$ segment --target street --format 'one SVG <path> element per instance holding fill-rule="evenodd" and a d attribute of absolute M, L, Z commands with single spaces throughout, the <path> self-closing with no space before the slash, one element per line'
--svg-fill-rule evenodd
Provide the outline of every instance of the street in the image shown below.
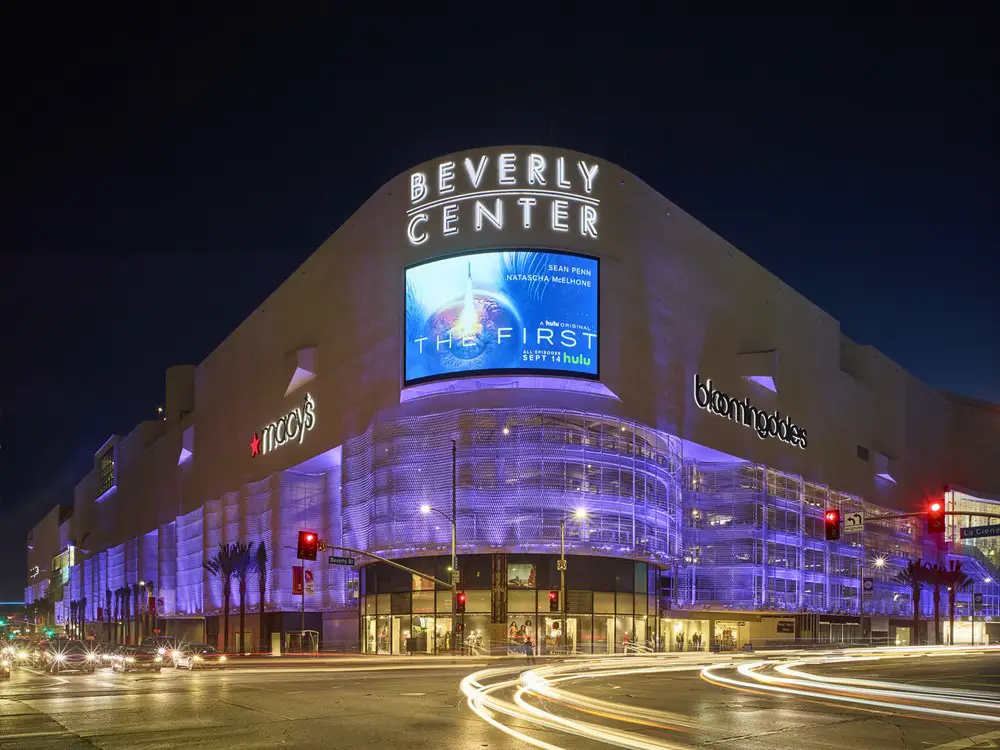
<path fill-rule="evenodd" d="M 0 688 L 0 748 L 317 747 L 329 748 L 398 747 L 510 748 L 514 747 L 581 748 L 616 746 L 644 748 L 716 747 L 733 748 L 957 748 L 1000 744 L 1000 650 L 884 649 L 877 652 L 790 652 L 748 655 L 669 654 L 543 661 L 529 668 L 521 659 L 407 659 L 349 658 L 240 664 L 219 672 L 165 669 L 160 673 L 120 675 L 103 669 L 94 675 L 48 675 L 20 667 Z"/>

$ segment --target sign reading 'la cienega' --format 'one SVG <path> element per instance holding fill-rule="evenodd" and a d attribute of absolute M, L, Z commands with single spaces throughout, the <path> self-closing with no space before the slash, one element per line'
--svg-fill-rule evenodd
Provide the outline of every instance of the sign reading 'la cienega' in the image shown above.
<path fill-rule="evenodd" d="M 528 230 L 537 225 L 547 225 L 553 232 L 572 233 L 595 240 L 598 236 L 599 201 L 593 194 L 600 167 L 581 159 L 563 156 L 554 157 L 536 153 L 524 154 L 502 153 L 494 157 L 487 155 L 466 158 L 460 162 L 449 160 L 440 162 L 430 173 L 417 171 L 410 174 L 410 208 L 407 212 L 407 238 L 412 246 L 423 245 L 437 233 L 443 236 L 453 236 L 465 231 L 503 230 L 506 226 L 520 226 Z"/>

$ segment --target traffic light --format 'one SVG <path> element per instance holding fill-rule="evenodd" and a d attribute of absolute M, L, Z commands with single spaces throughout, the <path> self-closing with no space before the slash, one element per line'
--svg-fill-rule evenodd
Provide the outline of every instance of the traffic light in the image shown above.
<path fill-rule="evenodd" d="M 466 596 L 465 592 L 458 592 L 456 595 L 456 614 L 464 614 L 466 605 Z"/>
<path fill-rule="evenodd" d="M 549 591 L 549 610 L 552 612 L 559 612 L 559 591 Z"/>
<path fill-rule="evenodd" d="M 927 502 L 927 533 L 932 534 L 945 533 L 945 512 L 943 500 L 936 500 L 931 500 Z"/>
<path fill-rule="evenodd" d="M 839 509 L 828 509 L 825 513 L 824 519 L 825 521 L 825 536 L 826 540 L 831 541 L 839 540 L 841 536 L 841 513 Z"/>
<path fill-rule="evenodd" d="M 301 529 L 298 533 L 298 559 L 315 561 L 317 559 L 318 547 L 318 534 L 311 531 L 303 531 Z"/>

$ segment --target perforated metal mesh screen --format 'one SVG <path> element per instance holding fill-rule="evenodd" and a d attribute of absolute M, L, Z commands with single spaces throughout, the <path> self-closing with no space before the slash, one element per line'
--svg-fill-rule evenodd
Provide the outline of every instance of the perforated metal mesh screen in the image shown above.
<path fill-rule="evenodd" d="M 908 560 L 920 555 L 916 528 L 909 520 L 873 521 L 889 512 L 859 498 L 758 465 L 746 463 L 685 463 L 684 522 L 685 551 L 679 577 L 678 605 L 757 609 L 857 613 L 862 576 L 875 578 L 875 594 L 864 603 L 866 614 L 903 614 L 909 607 L 908 589 L 892 580 Z M 844 534 L 839 542 L 826 542 L 823 515 L 827 508 L 839 508 L 843 514 L 861 510 L 869 521 L 862 533 Z"/>
<path fill-rule="evenodd" d="M 671 561 L 680 553 L 681 441 L 636 423 L 582 412 L 529 409 L 463 410 L 380 422 L 344 447 L 343 517 L 345 544 L 393 556 L 449 553 L 451 524 L 438 513 L 421 514 L 423 503 L 451 515 L 453 439 L 455 444 L 458 549 L 463 553 L 497 550 L 554 552 L 560 548 L 560 520 L 579 509 L 586 510 L 586 520 L 571 519 L 566 526 L 566 546 L 576 554 L 622 555 L 657 561 Z"/>

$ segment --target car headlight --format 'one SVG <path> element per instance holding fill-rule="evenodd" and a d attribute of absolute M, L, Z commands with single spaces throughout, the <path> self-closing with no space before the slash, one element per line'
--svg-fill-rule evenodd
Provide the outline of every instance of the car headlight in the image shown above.
<path fill-rule="evenodd" d="M 129 657 L 125 657 L 125 661 L 129 663 L 133 663 L 135 662 L 135 658 L 131 656 L 127 656 Z"/>
<path fill-rule="evenodd" d="M 222 655 L 219 657 L 219 661 L 221 662 L 225 662 L 227 659 L 228 658 L 224 655 Z"/>
<path fill-rule="evenodd" d="M 2 663 L 2 667 L 7 668 L 11 667 L 10 666 L 10 662 L 5 660 Z"/>
<path fill-rule="evenodd" d="M 55 661 L 59 661 L 60 662 L 65 661 L 65 656 L 62 654 L 55 654 L 53 657 Z"/>
<path fill-rule="evenodd" d="M 202 657 L 197 655 L 193 656 L 193 658 L 194 661 L 198 662 L 202 661 Z"/>
<path fill-rule="evenodd" d="M 180 651 L 174 650 L 170 653 L 172 658 L 177 658 L 181 656 L 182 655 Z"/>
<path fill-rule="evenodd" d="M 93 653 L 89 653 L 85 656 L 87 661 L 92 661 L 96 659 L 97 658 L 95 654 Z"/>
<path fill-rule="evenodd" d="M 166 653 L 166 649 L 164 648 L 159 648 L 158 651 L 158 653 L 161 657 L 165 655 Z"/>
<path fill-rule="evenodd" d="M 27 657 L 27 653 L 23 651 L 20 651 L 16 652 L 16 657 L 20 659 L 26 658 Z"/>
<path fill-rule="evenodd" d="M 159 655 L 155 657 L 154 661 L 159 663 L 163 661 L 163 656 L 161 655 Z"/>

